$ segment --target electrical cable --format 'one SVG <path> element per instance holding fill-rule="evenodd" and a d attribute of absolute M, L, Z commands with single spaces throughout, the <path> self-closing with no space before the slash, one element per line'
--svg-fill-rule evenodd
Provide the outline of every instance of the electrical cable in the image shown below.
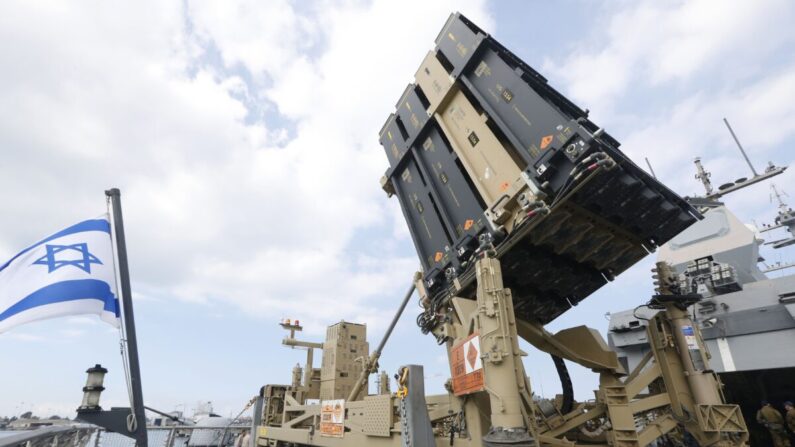
<path fill-rule="evenodd" d="M 582 160 L 573 168 L 566 180 L 559 190 L 549 207 L 551 208 L 556 204 L 565 198 L 565 196 L 570 188 L 582 177 L 579 177 L 587 172 L 589 177 L 601 167 L 616 163 L 603 152 L 596 152 Z M 580 172 L 581 168 L 595 159 L 595 162 L 587 166 L 585 172 Z"/>
<path fill-rule="evenodd" d="M 563 415 L 570 413 L 573 407 L 573 385 L 566 365 L 564 361 L 561 357 L 555 355 L 551 355 L 554 363 L 561 383 L 562 393 L 562 399 L 560 411 Z"/>
<path fill-rule="evenodd" d="M 637 314 L 637 310 L 644 307 L 649 307 L 648 304 L 641 304 L 633 309 L 633 316 L 637 319 L 647 321 L 647 323 L 651 319 L 640 316 Z"/>

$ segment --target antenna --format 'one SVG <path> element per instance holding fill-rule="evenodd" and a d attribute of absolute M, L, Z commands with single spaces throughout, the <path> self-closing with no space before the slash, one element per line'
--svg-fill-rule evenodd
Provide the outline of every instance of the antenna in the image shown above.
<path fill-rule="evenodd" d="M 657 179 L 656 175 L 648 158 L 649 157 L 645 157 L 645 160 L 649 169 L 650 172 L 655 180 Z"/>
<path fill-rule="evenodd" d="M 766 225 L 762 232 L 774 230 L 774 229 L 784 227 L 791 235 L 795 235 L 795 213 L 790 209 L 784 201 L 783 197 L 788 195 L 783 190 L 779 190 L 775 184 L 771 184 L 771 190 L 770 199 L 772 203 L 774 199 L 778 202 L 779 211 L 774 221 L 774 225 Z M 766 242 L 765 245 L 772 245 L 774 249 L 777 249 L 795 244 L 795 236 L 785 239 L 775 240 L 770 242 Z"/>
<path fill-rule="evenodd" d="M 707 197 L 713 193 L 713 187 L 710 180 L 711 173 L 705 170 L 703 166 L 699 157 L 696 157 L 694 160 L 697 170 L 697 175 L 696 173 L 695 178 L 701 181 L 706 191 Z"/>
<path fill-rule="evenodd" d="M 755 177 L 759 175 L 753 166 L 745 151 L 735 133 L 727 120 L 724 116 L 723 120 L 728 129 L 742 154 L 750 168 L 754 176 Z"/>
<path fill-rule="evenodd" d="M 700 180 L 704 186 L 706 193 L 703 198 L 711 200 L 715 200 L 730 193 L 744 188 L 783 173 L 787 168 L 787 166 L 776 166 L 770 161 L 762 174 L 757 173 L 740 142 L 733 130 L 727 119 L 722 118 L 753 174 L 752 178 L 741 178 L 733 182 L 722 184 L 715 191 L 710 180 L 711 173 L 705 170 L 699 157 L 694 159 L 697 169 L 696 179 Z"/>
<path fill-rule="evenodd" d="M 770 197 L 771 203 L 775 197 L 779 207 L 782 210 L 786 210 L 787 206 L 784 202 L 782 196 L 789 196 L 786 192 L 778 190 L 775 184 L 771 184 L 771 188 L 772 192 L 771 191 Z"/>

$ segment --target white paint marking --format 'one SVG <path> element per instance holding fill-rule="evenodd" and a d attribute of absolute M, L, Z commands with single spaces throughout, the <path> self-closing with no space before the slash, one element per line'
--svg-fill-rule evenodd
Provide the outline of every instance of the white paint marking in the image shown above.
<path fill-rule="evenodd" d="M 736 371 L 736 368 L 729 345 L 727 338 L 717 338 L 717 344 L 723 364 L 724 370 L 726 372 L 732 372 Z"/>

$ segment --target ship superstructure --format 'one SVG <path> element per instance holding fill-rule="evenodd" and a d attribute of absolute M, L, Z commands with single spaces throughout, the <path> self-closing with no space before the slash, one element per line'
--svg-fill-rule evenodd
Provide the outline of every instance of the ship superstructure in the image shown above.
<path fill-rule="evenodd" d="M 705 196 L 687 199 L 702 211 L 704 218 L 672 239 L 658 250 L 657 261 L 669 264 L 673 270 L 679 287 L 683 292 L 696 294 L 702 297 L 688 309 L 699 326 L 711 357 L 710 364 L 723 383 L 727 401 L 741 405 L 744 414 L 752 429 L 752 445 L 765 445 L 765 432 L 753 422 L 761 400 L 768 400 L 778 405 L 795 397 L 795 315 L 795 273 L 773 278 L 765 273 L 788 268 L 794 264 L 765 264 L 759 250 L 766 244 L 780 249 L 795 242 L 795 237 L 767 243 L 755 226 L 744 224 L 733 212 L 717 199 L 738 183 L 724 184 L 716 193 L 709 181 L 710 173 L 705 170 L 700 160 L 696 159 L 696 176 L 705 186 Z M 655 310 L 642 305 L 633 309 L 611 314 L 608 331 L 609 345 L 618 353 L 621 363 L 630 369 L 638 365 L 649 349 L 646 327 Z M 762 233 L 781 227 L 791 229 L 795 224 L 792 210 L 784 204 L 781 194 L 774 186 L 773 196 L 779 203 L 779 212 L 774 225 L 763 225 Z M 771 164 L 766 172 L 782 173 L 786 167 L 776 167 Z"/>

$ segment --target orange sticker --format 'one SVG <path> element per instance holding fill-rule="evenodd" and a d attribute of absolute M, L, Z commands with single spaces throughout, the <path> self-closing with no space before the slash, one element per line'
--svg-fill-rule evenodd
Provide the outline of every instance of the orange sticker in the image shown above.
<path fill-rule="evenodd" d="M 476 392 L 481 391 L 485 388 L 482 363 L 480 349 L 480 340 L 477 332 L 460 341 L 453 346 L 450 351 L 450 362 L 453 391 L 456 396 L 460 396 Z"/>
<path fill-rule="evenodd" d="M 436 252 L 435 257 L 435 262 L 439 262 L 443 257 L 443 253 L 441 252 Z"/>
<path fill-rule="evenodd" d="M 503 191 L 507 190 L 509 186 L 510 186 L 508 182 L 503 182 L 500 186 L 501 191 Z"/>
<path fill-rule="evenodd" d="M 552 143 L 553 139 L 553 135 L 547 135 L 541 139 L 540 149 L 545 149 Z"/>
<path fill-rule="evenodd" d="M 468 230 L 473 226 L 474 222 L 472 219 L 468 219 L 467 221 L 466 219 L 464 226 L 464 230 Z"/>

